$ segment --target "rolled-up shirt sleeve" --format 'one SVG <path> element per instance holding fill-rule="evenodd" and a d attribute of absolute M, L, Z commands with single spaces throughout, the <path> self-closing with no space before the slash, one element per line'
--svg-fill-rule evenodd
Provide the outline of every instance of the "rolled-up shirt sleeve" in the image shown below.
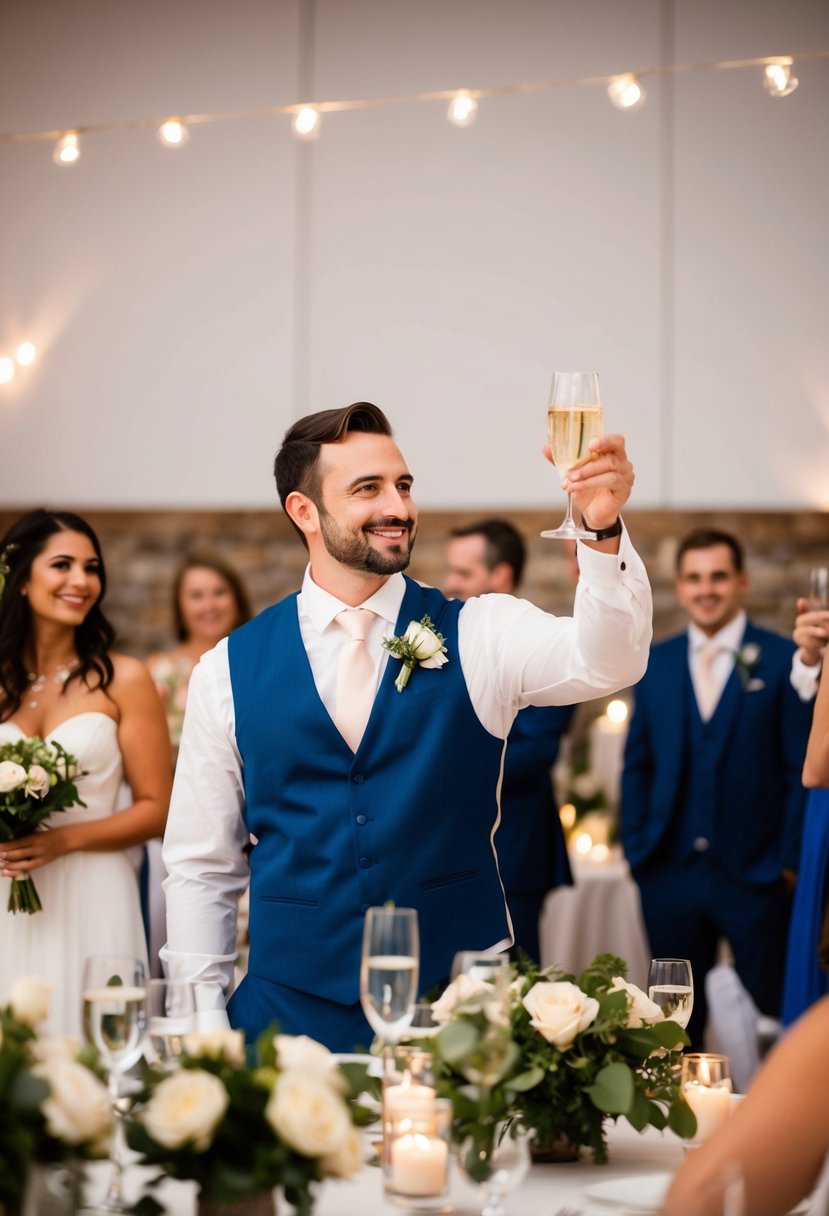
<path fill-rule="evenodd" d="M 812 701 L 816 697 L 821 671 L 822 662 L 813 666 L 807 665 L 801 659 L 799 653 L 795 652 L 793 657 L 790 681 L 800 700 L 806 702 Z"/>
<path fill-rule="evenodd" d="M 553 705 L 570 704 L 602 696 L 637 683 L 646 670 L 652 631 L 652 597 L 646 570 L 624 529 L 618 554 L 608 554 L 579 545 L 580 574 L 572 617 L 555 617 L 524 600 L 502 595 L 487 595 L 466 602 L 459 619 L 459 655 L 474 708 L 484 726 L 498 737 L 506 737 L 517 710 L 529 705 Z"/>
<path fill-rule="evenodd" d="M 170 977 L 195 981 L 201 1025 L 225 1022 L 225 996 L 232 986 L 236 953 L 236 923 L 238 898 L 248 880 L 249 872 L 243 849 L 249 838 L 244 821 L 244 792 L 241 761 L 235 742 L 235 726 L 225 642 L 204 656 L 191 677 L 180 749 L 162 853 L 168 874 L 164 884 L 167 909 L 167 941 L 161 952 Z"/>

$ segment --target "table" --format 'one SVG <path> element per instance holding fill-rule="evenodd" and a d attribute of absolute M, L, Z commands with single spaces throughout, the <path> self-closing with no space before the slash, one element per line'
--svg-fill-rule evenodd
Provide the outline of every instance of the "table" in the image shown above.
<path fill-rule="evenodd" d="M 617 848 L 606 861 L 592 861 L 570 854 L 575 886 L 557 888 L 547 897 L 540 923 L 541 960 L 543 965 L 559 964 L 567 971 L 577 974 L 599 953 L 610 952 L 622 957 L 628 964 L 628 978 L 643 989 L 647 989 L 650 950 L 644 926 L 638 889 L 630 874 L 629 867 Z"/>

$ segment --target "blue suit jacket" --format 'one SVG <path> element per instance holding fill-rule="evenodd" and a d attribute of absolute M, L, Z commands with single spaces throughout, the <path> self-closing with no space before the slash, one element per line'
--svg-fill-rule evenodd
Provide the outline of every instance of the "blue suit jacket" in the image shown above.
<path fill-rule="evenodd" d="M 763 682 L 763 688 L 749 691 L 737 668 L 728 680 L 720 702 L 714 830 L 711 845 L 714 855 L 733 876 L 751 883 L 775 882 L 784 868 L 797 869 L 805 793 L 800 780 L 812 708 L 800 702 L 789 681 L 794 644 L 782 636 L 759 628 L 748 622 L 742 644 L 758 644 L 761 654 L 751 679 Z M 684 778 L 689 761 L 690 680 L 687 632 L 653 647 L 647 672 L 635 690 L 635 707 L 626 746 L 622 784 L 621 835 L 626 856 L 634 872 L 655 861 L 671 847 L 681 807 Z"/>

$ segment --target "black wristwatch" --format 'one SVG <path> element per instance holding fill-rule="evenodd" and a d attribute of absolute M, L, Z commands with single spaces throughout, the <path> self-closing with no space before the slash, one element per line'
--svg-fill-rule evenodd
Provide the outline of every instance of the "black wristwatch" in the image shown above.
<path fill-rule="evenodd" d="M 593 539 L 597 541 L 601 541 L 621 536 L 623 530 L 621 517 L 617 517 L 616 521 L 611 526 L 597 530 L 592 529 L 584 516 L 582 514 L 582 526 L 589 531 L 593 532 Z"/>

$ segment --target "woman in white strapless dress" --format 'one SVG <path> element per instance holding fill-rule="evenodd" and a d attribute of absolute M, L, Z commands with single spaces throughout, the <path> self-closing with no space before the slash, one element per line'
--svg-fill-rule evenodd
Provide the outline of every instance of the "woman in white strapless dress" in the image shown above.
<path fill-rule="evenodd" d="M 12 978 L 19 975 L 42 975 L 53 985 L 48 1032 L 81 1034 L 81 981 L 84 958 L 97 954 L 129 955 L 147 961 L 136 876 L 125 850 L 163 833 L 170 790 L 170 749 L 162 706 L 145 666 L 137 660 L 109 652 L 113 632 L 99 609 L 106 583 L 101 548 L 89 524 L 73 514 L 35 511 L 15 523 L 0 542 L 0 563 L 8 570 L 0 602 L 0 745 L 33 735 L 59 743 L 75 757 L 84 775 L 76 781 L 84 804 L 53 815 L 44 830 L 0 846 L 0 1004 L 6 1003 Z M 44 910 L 31 915 L 6 912 L 11 878 L 26 872 L 33 874 Z M 133 803 L 121 811 L 115 808 L 122 776 L 132 791 Z"/>

